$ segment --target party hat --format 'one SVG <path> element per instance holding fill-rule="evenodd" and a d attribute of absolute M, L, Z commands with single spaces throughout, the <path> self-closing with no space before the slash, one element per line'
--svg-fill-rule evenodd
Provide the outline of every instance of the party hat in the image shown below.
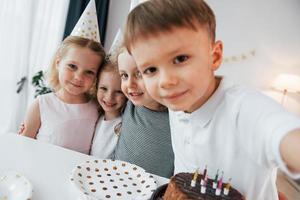
<path fill-rule="evenodd" d="M 101 43 L 100 40 L 100 36 L 99 32 L 97 16 L 95 0 L 90 0 L 89 4 L 88 4 L 77 23 L 74 28 L 71 34 L 71 36 L 78 36 L 96 41 L 97 42 Z"/>
<path fill-rule="evenodd" d="M 120 48 L 122 44 L 123 38 L 121 29 L 119 29 L 116 35 L 110 48 L 109 53 L 112 53 L 116 51 L 116 49 Z"/>
<path fill-rule="evenodd" d="M 136 7 L 138 5 L 146 1 L 147 0 L 131 0 L 130 9 L 129 8 L 130 11 Z"/>

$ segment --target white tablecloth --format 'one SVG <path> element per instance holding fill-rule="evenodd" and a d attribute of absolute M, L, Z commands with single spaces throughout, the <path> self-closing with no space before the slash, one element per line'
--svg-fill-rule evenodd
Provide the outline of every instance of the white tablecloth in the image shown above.
<path fill-rule="evenodd" d="M 76 165 L 95 158 L 87 155 L 76 152 L 53 145 L 10 133 L 0 134 L 0 172 L 8 170 L 16 171 L 23 175 L 32 183 L 34 191 L 32 200 L 74 200 L 78 199 L 78 194 L 75 188 L 69 180 L 71 172 Z M 168 182 L 168 179 L 153 175 L 157 181 L 158 185 L 161 185 Z"/>

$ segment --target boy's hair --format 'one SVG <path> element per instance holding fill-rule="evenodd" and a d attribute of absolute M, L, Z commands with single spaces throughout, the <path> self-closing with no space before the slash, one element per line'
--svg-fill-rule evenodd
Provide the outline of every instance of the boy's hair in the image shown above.
<path fill-rule="evenodd" d="M 132 10 L 127 17 L 126 30 L 125 29 L 124 43 L 129 52 L 130 52 L 131 47 L 138 39 L 142 38 L 146 38 L 152 35 L 155 35 L 160 33 L 169 32 L 175 27 L 186 27 L 195 30 L 200 26 L 206 28 L 209 34 L 211 41 L 214 42 L 215 40 L 215 35 L 216 23 L 215 16 L 211 8 L 202 0 L 150 0 L 138 5 Z"/>
<path fill-rule="evenodd" d="M 61 58 L 65 56 L 69 49 L 75 47 L 87 48 L 99 55 L 103 62 L 99 64 L 99 69 L 100 67 L 104 61 L 105 56 L 105 52 L 101 44 L 92 40 L 76 36 L 68 36 L 68 37 L 64 39 L 64 40 L 56 52 L 53 59 L 48 77 L 49 84 L 53 91 L 58 91 L 61 87 L 59 80 L 57 67 L 57 63 L 56 62 L 57 58 Z M 94 87 L 90 90 L 94 90 L 95 88 Z"/>

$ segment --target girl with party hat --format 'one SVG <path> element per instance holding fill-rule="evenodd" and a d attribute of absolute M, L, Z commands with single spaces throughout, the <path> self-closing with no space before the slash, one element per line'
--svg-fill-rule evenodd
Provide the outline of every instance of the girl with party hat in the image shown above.
<path fill-rule="evenodd" d="M 21 135 L 44 141 L 70 149 L 84 153 L 88 153 L 93 135 L 96 122 L 98 118 L 97 105 L 92 99 L 92 93 L 95 88 L 95 85 L 98 71 L 104 60 L 105 53 L 100 43 L 95 3 L 94 0 L 91 0 L 79 20 L 70 36 L 65 39 L 57 50 L 52 63 L 49 76 L 49 83 L 52 88 L 53 92 L 48 94 L 42 95 L 37 98 L 30 107 L 25 117 L 24 126 Z"/>

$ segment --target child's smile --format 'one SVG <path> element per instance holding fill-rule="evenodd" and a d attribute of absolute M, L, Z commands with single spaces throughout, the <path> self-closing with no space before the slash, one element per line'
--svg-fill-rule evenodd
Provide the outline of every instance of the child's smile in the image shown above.
<path fill-rule="evenodd" d="M 162 33 L 137 40 L 132 46 L 132 54 L 137 64 L 139 70 L 142 74 L 145 86 L 151 97 L 160 103 L 175 111 L 181 111 L 192 112 L 204 104 L 214 91 L 216 87 L 216 80 L 214 76 L 214 72 L 220 65 L 222 57 L 222 42 L 212 43 L 206 29 L 199 27 L 195 30 L 188 28 L 177 27 L 166 33 Z"/>
<path fill-rule="evenodd" d="M 105 112 L 106 119 L 109 116 L 117 116 L 119 115 L 122 108 L 122 107 L 126 101 L 126 99 L 124 95 L 121 90 L 121 81 L 118 72 L 112 71 L 102 71 L 99 77 L 99 82 L 97 94 L 97 98 L 99 103 Z"/>

